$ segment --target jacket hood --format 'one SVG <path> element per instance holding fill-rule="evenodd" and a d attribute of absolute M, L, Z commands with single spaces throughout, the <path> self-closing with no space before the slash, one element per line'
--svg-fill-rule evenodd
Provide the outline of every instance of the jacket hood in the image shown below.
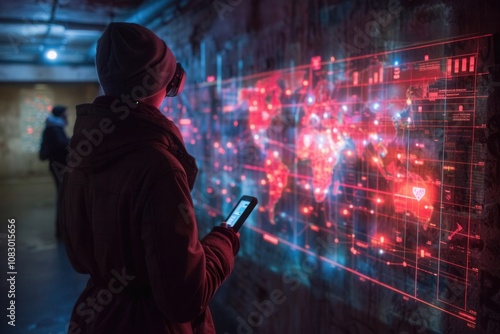
<path fill-rule="evenodd" d="M 164 147 L 176 157 L 185 169 L 191 189 L 198 170 L 195 159 L 187 152 L 180 132 L 176 125 L 168 119 L 155 107 L 140 103 L 135 103 L 129 100 L 125 101 L 111 96 L 101 96 L 95 99 L 93 103 L 77 105 L 77 119 L 75 123 L 73 136 L 70 143 L 68 163 L 68 168 L 80 170 L 85 173 L 93 173 L 103 170 L 115 161 L 124 157 L 134 151 L 152 145 L 160 145 Z"/>

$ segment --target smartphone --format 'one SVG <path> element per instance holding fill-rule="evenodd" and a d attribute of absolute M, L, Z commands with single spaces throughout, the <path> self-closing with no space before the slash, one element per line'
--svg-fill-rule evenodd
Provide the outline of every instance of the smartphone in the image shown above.
<path fill-rule="evenodd" d="M 228 216 L 225 221 L 229 227 L 231 227 L 237 232 L 243 224 L 257 204 L 258 202 L 256 197 L 244 195 L 240 199 L 236 205 Z"/>

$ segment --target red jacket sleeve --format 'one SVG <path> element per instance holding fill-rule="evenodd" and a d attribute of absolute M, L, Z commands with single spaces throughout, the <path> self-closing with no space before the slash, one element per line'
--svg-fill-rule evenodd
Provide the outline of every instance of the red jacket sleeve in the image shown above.
<path fill-rule="evenodd" d="M 234 263 L 233 250 L 239 249 L 239 240 L 216 229 L 211 232 L 200 242 L 198 238 L 197 226 L 190 192 L 187 182 L 186 176 L 182 170 L 175 170 L 166 174 L 154 182 L 149 191 L 148 198 L 145 204 L 142 225 L 142 236 L 145 247 L 147 269 L 156 304 L 167 319 L 176 322 L 190 322 L 203 312 L 219 287 L 232 271 Z"/>

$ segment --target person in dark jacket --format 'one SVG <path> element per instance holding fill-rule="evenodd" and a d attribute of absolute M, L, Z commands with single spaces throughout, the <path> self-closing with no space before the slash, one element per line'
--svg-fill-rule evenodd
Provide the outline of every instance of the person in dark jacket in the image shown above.
<path fill-rule="evenodd" d="M 43 130 L 39 154 L 40 160 L 49 160 L 49 169 L 54 181 L 56 189 L 56 233 L 57 238 L 61 238 L 60 229 L 57 220 L 58 205 L 60 201 L 60 190 L 63 172 L 66 167 L 66 159 L 68 152 L 69 139 L 64 130 L 67 124 L 67 108 L 64 106 L 54 106 L 52 109 L 52 113 L 46 119 L 44 131 Z"/>
<path fill-rule="evenodd" d="M 216 333 L 208 304 L 225 279 L 230 275 L 239 246 L 238 234 L 223 223 L 199 240 L 191 193 L 197 173 L 196 160 L 187 153 L 178 127 L 158 110 L 165 96 L 173 96 L 182 90 L 185 75 L 168 46 L 151 31 L 134 23 L 110 23 L 97 43 L 96 68 L 105 95 L 97 97 L 92 103 L 77 105 L 77 117 L 69 150 L 68 167 L 65 172 L 62 186 L 61 223 L 63 238 L 70 261 L 77 272 L 90 275 L 87 285 L 73 308 L 68 333 L 108 334 L 113 333 L 161 334 L 174 333 Z"/>

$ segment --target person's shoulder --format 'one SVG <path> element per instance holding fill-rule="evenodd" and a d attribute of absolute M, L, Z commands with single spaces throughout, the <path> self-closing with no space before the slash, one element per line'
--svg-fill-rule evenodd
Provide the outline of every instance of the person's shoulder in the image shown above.
<path fill-rule="evenodd" d="M 164 173 L 170 171 L 184 171 L 182 164 L 179 161 L 170 151 L 165 145 L 153 144 L 142 150 L 142 153 L 147 156 L 147 160 L 151 162 L 150 167 L 152 170 L 157 171 Z"/>

